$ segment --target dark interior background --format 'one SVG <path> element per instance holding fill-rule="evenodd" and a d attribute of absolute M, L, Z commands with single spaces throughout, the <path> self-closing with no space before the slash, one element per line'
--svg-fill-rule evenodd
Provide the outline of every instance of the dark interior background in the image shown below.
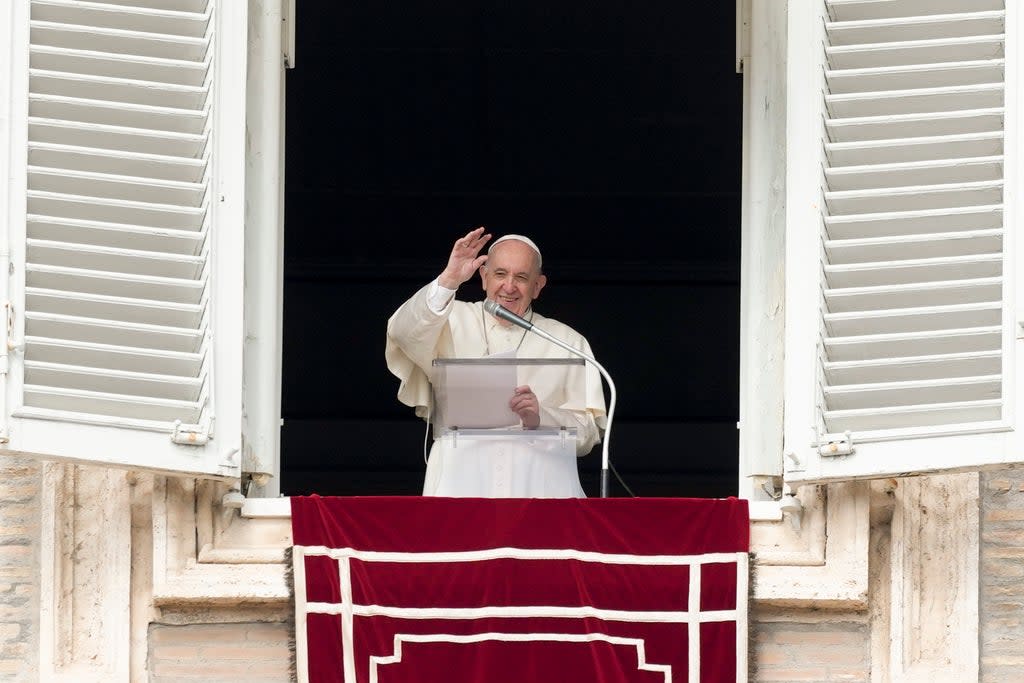
<path fill-rule="evenodd" d="M 402 301 L 440 272 L 454 239 L 480 224 L 495 234 L 526 232 L 541 245 L 549 281 L 536 309 L 582 331 L 618 385 L 619 401 L 610 444 L 613 463 L 638 496 L 721 496 L 735 494 L 737 485 L 741 79 L 734 71 L 734 2 L 596 1 L 552 4 L 546 0 L 441 0 L 382 3 L 377 0 L 303 0 L 297 4 L 297 68 L 287 73 L 285 312 L 283 377 L 282 492 L 287 495 L 418 494 L 422 483 L 424 424 L 396 400 L 397 381 L 384 366 L 385 321 Z M 579 462 L 585 490 L 596 496 L 601 447 Z M 476 281 L 464 285 L 459 297 L 476 301 L 481 291 Z"/>

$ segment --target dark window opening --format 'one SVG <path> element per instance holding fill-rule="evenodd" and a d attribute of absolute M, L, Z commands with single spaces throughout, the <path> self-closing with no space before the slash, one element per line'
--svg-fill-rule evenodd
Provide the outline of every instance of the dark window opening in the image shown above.
<path fill-rule="evenodd" d="M 736 494 L 738 461 L 739 267 L 741 127 L 741 77 L 734 72 L 734 3 L 620 3 L 608 0 L 555 7 L 546 2 L 377 3 L 297 2 L 297 68 L 287 73 L 285 308 L 281 493 L 337 495 L 418 494 L 422 484 L 424 423 L 396 400 L 397 380 L 387 372 L 383 358 L 385 321 L 400 303 L 441 271 L 453 240 L 481 223 L 497 235 L 520 231 L 541 245 L 549 280 L 536 309 L 583 332 L 619 387 L 619 403 L 611 441 L 611 460 L 635 492 L 643 496 L 720 496 Z M 596 496 L 601 446 L 579 462 L 585 491 Z M 464 284 L 459 298 L 479 299 L 479 284 Z"/>

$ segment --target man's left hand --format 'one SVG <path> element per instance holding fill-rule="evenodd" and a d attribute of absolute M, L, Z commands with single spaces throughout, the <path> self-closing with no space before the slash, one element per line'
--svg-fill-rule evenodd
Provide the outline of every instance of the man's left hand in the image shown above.
<path fill-rule="evenodd" d="M 537 397 L 527 384 L 516 388 L 513 396 L 509 403 L 511 410 L 515 412 L 520 418 L 525 429 L 535 429 L 540 425 L 539 410 L 539 403 Z"/>

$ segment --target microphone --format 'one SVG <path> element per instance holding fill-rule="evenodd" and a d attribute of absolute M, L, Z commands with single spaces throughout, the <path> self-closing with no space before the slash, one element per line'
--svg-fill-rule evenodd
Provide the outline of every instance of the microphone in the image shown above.
<path fill-rule="evenodd" d="M 495 317 L 499 318 L 536 334 L 592 364 L 606 381 L 610 390 L 610 397 L 604 434 L 602 441 L 602 465 L 600 479 L 600 495 L 603 499 L 608 497 L 609 449 L 609 443 L 612 424 L 617 398 L 617 393 L 615 385 L 610 375 L 596 359 L 562 341 L 540 328 L 535 326 L 529 321 L 504 308 L 494 300 L 485 299 L 483 306 L 485 311 Z"/>
<path fill-rule="evenodd" d="M 483 304 L 484 310 L 493 316 L 504 320 L 527 330 L 534 330 L 533 324 L 529 321 L 519 316 L 503 307 L 494 300 L 486 299 Z"/>

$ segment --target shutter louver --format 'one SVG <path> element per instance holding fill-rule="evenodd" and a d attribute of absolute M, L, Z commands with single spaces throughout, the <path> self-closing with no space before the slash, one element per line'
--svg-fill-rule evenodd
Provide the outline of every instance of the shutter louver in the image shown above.
<path fill-rule="evenodd" d="M 1005 20 L 1002 2 L 979 0 L 826 0 L 825 92 L 824 207 L 822 247 L 823 311 L 818 406 L 819 442 L 849 430 L 859 441 L 928 433 L 950 433 L 996 423 L 1004 417 L 1003 318 L 1003 113 Z"/>
<path fill-rule="evenodd" d="M 174 422 L 201 423 L 210 399 L 209 259 L 212 47 L 212 0 L 31 0 L 23 402 L 19 415 L 108 422 L 168 430 Z"/>

